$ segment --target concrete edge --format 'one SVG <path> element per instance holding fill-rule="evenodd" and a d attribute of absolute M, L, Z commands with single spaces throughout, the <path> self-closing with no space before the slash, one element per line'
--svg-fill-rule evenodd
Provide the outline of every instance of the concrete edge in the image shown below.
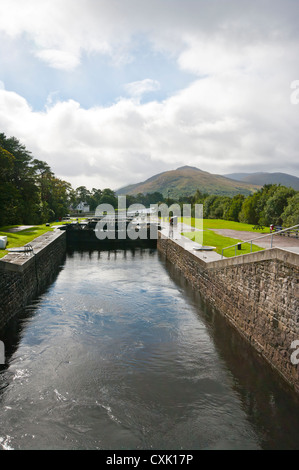
<path fill-rule="evenodd" d="M 207 263 L 207 268 L 209 269 L 222 268 L 239 265 L 251 263 L 255 263 L 260 261 L 264 261 L 276 259 L 284 262 L 285 263 L 299 268 L 299 254 L 287 251 L 280 248 L 272 248 L 256 252 L 237 256 L 236 257 L 226 258 L 220 260 Z"/>
<path fill-rule="evenodd" d="M 197 260 L 200 264 L 208 269 L 219 269 L 227 267 L 240 265 L 250 263 L 255 263 L 261 261 L 271 260 L 276 259 L 284 262 L 285 263 L 299 268 L 299 254 L 297 253 L 288 251 L 281 248 L 272 248 L 263 250 L 238 256 L 211 261 L 206 261 L 200 258 L 190 251 L 189 250 L 189 254 Z M 159 230 L 158 234 L 158 238 L 167 240 L 168 239 L 177 245 L 184 251 L 184 247 L 179 244 L 175 239 L 172 239 L 163 234 Z"/>
<path fill-rule="evenodd" d="M 177 240 L 170 238 L 158 231 L 158 239 L 162 239 L 166 241 L 168 240 L 173 243 L 182 250 L 182 252 L 188 253 L 191 257 L 193 257 L 195 261 L 201 265 L 201 266 L 205 268 L 210 264 L 199 257 L 194 253 L 193 252 L 188 250 L 177 241 Z"/>
<path fill-rule="evenodd" d="M 32 245 L 34 252 L 34 254 L 15 253 L 11 252 L 7 254 L 7 255 L 0 259 L 0 272 L 11 272 L 22 273 L 35 262 L 35 259 L 39 257 L 43 253 L 41 252 L 59 238 L 67 235 L 63 232 L 65 231 L 55 230 L 44 233 L 28 244 Z"/>

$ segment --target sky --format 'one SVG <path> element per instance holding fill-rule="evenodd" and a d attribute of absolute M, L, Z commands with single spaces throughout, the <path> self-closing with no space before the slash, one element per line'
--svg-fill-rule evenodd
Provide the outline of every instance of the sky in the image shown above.
<path fill-rule="evenodd" d="M 128 184 L 141 182 L 158 173 L 188 164 L 212 173 L 223 174 L 238 172 L 285 172 L 299 177 L 299 0 L 30 0 L 0 0 L 0 129 L 7 137 L 14 136 L 32 152 L 33 157 L 47 162 L 57 176 L 77 187 L 117 189 Z"/>

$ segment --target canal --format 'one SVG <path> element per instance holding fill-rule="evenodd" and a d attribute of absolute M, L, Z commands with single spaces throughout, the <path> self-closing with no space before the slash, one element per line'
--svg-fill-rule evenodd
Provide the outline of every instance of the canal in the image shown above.
<path fill-rule="evenodd" d="M 12 320 L 2 333 L 6 345 L 7 364 L 0 368 L 0 446 L 4 449 L 203 449 L 299 449 L 299 405 L 297 397 L 224 319 L 205 305 L 198 294 L 190 288 L 183 277 L 154 249 L 110 251 L 69 251 L 64 264 L 52 285 L 16 319 Z"/>

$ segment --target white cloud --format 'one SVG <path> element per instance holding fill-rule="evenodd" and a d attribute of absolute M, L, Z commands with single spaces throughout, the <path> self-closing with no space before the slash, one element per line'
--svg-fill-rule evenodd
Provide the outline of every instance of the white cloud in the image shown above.
<path fill-rule="evenodd" d="M 159 81 L 151 79 L 144 79 L 144 80 L 132 82 L 125 85 L 124 88 L 129 95 L 133 97 L 140 98 L 143 94 L 158 90 L 160 89 L 160 85 Z"/>
<path fill-rule="evenodd" d="M 46 49 L 36 53 L 36 56 L 44 61 L 51 67 L 63 70 L 71 70 L 78 66 L 80 62 L 80 58 L 76 54 L 72 54 L 68 52 L 63 51 L 54 49 Z"/>
<path fill-rule="evenodd" d="M 23 34 L 32 42 L 32 54 L 51 67 L 68 72 L 79 68 L 84 54 L 106 54 L 120 68 L 119 81 L 123 78 L 121 65 L 136 59 L 136 44 L 141 36 L 146 36 L 154 51 L 159 51 L 176 61 L 178 67 L 193 74 L 194 80 L 189 86 L 159 102 L 140 103 L 143 94 L 158 91 L 160 84 L 152 74 L 123 85 L 127 97 L 120 97 L 110 106 L 85 109 L 75 100 L 58 101 L 59 89 L 54 104 L 50 93 L 45 112 L 35 112 L 22 96 L 5 90 L 0 81 L 0 129 L 9 135 L 16 135 L 37 158 L 46 160 L 57 174 L 75 185 L 120 187 L 125 184 L 142 180 L 160 171 L 185 164 L 190 164 L 211 172 L 224 173 L 243 170 L 286 171 L 299 175 L 297 150 L 299 145 L 298 127 L 299 107 L 290 103 L 291 83 L 299 77 L 297 62 L 299 48 L 297 18 L 299 6 L 290 0 L 252 1 L 245 4 L 239 0 L 216 1 L 146 0 L 43 0 L 0 0 L 0 29 L 14 39 Z"/>
<path fill-rule="evenodd" d="M 239 62 L 241 48 L 245 53 L 249 44 L 255 47 L 263 43 L 278 43 L 282 41 L 298 39 L 298 30 L 296 22 L 297 8 L 293 0 L 267 0 L 262 3 L 254 0 L 245 5 L 239 0 L 232 0 L 207 2 L 206 0 L 151 0 L 75 0 L 21 0 L 0 0 L 0 30 L 12 37 L 19 37 L 24 33 L 32 42 L 32 53 L 49 62 L 50 66 L 62 67 L 63 53 L 69 66 L 76 68 L 83 53 L 94 53 L 109 54 L 116 63 L 133 60 L 130 48 L 138 36 L 146 34 L 156 49 L 177 57 L 183 53 L 180 60 L 182 66 L 202 71 L 213 70 L 218 67 L 229 67 Z"/>
<path fill-rule="evenodd" d="M 12 92 L 0 90 L 0 127 L 6 134 L 17 136 L 36 157 L 47 161 L 57 175 L 77 185 L 79 181 L 89 187 L 109 187 L 117 188 L 125 184 L 142 180 L 160 171 L 185 164 L 191 164 L 215 173 L 225 173 L 249 166 L 255 170 L 277 171 L 289 166 L 298 169 L 297 156 L 298 141 L 297 126 L 299 107 L 289 105 L 289 100 L 277 95 L 275 86 L 267 85 L 259 78 L 244 79 L 242 73 L 234 75 L 233 86 L 231 77 L 222 77 L 220 81 L 214 77 L 198 80 L 184 90 L 161 103 L 151 102 L 142 105 L 134 100 L 122 98 L 112 106 L 83 109 L 78 102 L 71 100 L 50 105 L 41 113 L 34 112 L 23 98 Z"/>
<path fill-rule="evenodd" d="M 19 38 L 22 34 L 31 41 L 33 54 L 49 64 L 49 66 L 68 70 L 76 68 L 79 64 L 83 53 L 98 53 L 110 55 L 115 64 L 132 60 L 127 48 L 132 31 L 127 29 L 126 23 L 120 15 L 118 8 L 111 2 L 104 0 L 56 0 L 25 0 L 0 0 L 0 30 L 13 38 Z"/>

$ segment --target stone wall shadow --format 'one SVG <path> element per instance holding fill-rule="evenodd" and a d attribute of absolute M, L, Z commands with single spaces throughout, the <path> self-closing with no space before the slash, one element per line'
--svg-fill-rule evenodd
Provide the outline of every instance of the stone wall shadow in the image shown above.
<path fill-rule="evenodd" d="M 248 419 L 260 437 L 260 444 L 263 449 L 298 449 L 299 421 L 299 396 L 292 388 L 279 374 L 241 335 L 217 309 L 210 306 L 203 299 L 199 291 L 194 289 L 177 267 L 160 254 L 160 258 L 173 282 L 182 290 L 187 301 L 195 306 L 199 318 L 204 322 L 207 331 L 216 349 L 219 358 L 225 365 L 231 376 L 233 388 L 237 394 Z M 264 429 L 261 435 L 260 429 Z"/>
<path fill-rule="evenodd" d="M 50 290 L 64 267 L 66 256 L 65 255 L 55 273 L 50 275 L 47 284 L 42 286 L 38 295 L 33 298 L 28 305 L 22 308 L 3 325 L 0 330 L 0 340 L 5 344 L 5 364 L 0 364 L 0 373 L 7 369 L 9 366 L 10 359 L 18 347 L 21 339 L 24 326 L 27 320 L 33 317 L 39 304 L 39 299 Z M 1 388 L 1 382 L 0 384 L 0 390 Z"/>

